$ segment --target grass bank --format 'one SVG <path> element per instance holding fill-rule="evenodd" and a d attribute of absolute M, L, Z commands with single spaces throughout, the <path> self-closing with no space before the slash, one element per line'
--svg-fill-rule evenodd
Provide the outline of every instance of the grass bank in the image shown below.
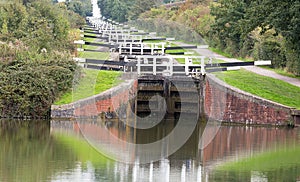
<path fill-rule="evenodd" d="M 82 76 L 79 80 L 79 82 L 75 87 L 74 85 L 73 90 L 66 93 L 57 101 L 53 104 L 57 105 L 60 105 L 67 104 L 98 94 L 115 86 L 121 82 L 119 78 L 121 74 L 121 72 L 111 71 L 103 71 L 88 69 L 84 69 L 83 72 Z"/>
<path fill-rule="evenodd" d="M 294 107 L 300 110 L 300 88 L 296 86 L 287 83 L 283 81 L 268 77 L 259 75 L 242 69 L 238 71 L 230 71 L 218 73 L 215 73 L 218 78 L 235 87 L 250 93 L 261 97 L 287 106 Z"/>

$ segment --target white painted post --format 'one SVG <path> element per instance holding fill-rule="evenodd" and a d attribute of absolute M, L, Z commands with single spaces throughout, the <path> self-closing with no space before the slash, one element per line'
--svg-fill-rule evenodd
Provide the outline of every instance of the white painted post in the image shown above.
<path fill-rule="evenodd" d="M 154 44 L 152 42 L 151 47 L 151 55 L 154 55 Z"/>
<path fill-rule="evenodd" d="M 137 72 L 139 76 L 141 73 L 141 59 L 142 58 L 138 57 L 137 62 Z"/>
<path fill-rule="evenodd" d="M 240 70 L 242 68 L 238 66 L 234 66 L 232 67 L 228 67 L 226 68 L 228 72 L 229 71 L 233 71 Z"/>
<path fill-rule="evenodd" d="M 119 47 L 119 54 L 122 54 L 122 44 L 120 44 Z"/>
<path fill-rule="evenodd" d="M 204 57 L 201 57 L 201 74 L 204 75 L 205 75 L 205 62 Z"/>
<path fill-rule="evenodd" d="M 157 57 L 153 58 L 153 75 L 156 75 L 156 58 Z"/>
<path fill-rule="evenodd" d="M 133 52 L 132 48 L 133 50 L 132 43 L 130 43 L 130 55 L 132 55 L 132 50 Z"/>
<path fill-rule="evenodd" d="M 128 36 L 124 36 L 123 39 L 125 40 L 123 40 L 126 44 L 128 37 Z"/>
<path fill-rule="evenodd" d="M 141 55 L 145 54 L 144 53 L 144 44 L 141 44 Z"/>
<path fill-rule="evenodd" d="M 264 60 L 266 61 L 262 60 L 257 60 L 259 61 L 255 61 L 254 64 L 255 66 L 266 65 L 271 65 L 271 60 Z"/>
<path fill-rule="evenodd" d="M 164 55 L 165 51 L 165 45 L 166 44 L 162 43 L 162 55 Z"/>
<path fill-rule="evenodd" d="M 112 36 L 111 34 L 107 34 L 109 35 L 109 40 L 107 41 L 111 42 Z"/>
<path fill-rule="evenodd" d="M 174 75 L 173 74 L 173 65 L 174 61 L 172 57 L 169 57 L 169 64 L 170 68 L 169 66 L 170 70 L 170 76 Z"/>
<path fill-rule="evenodd" d="M 187 57 L 185 57 L 185 71 L 186 75 L 189 75 L 189 58 Z"/>

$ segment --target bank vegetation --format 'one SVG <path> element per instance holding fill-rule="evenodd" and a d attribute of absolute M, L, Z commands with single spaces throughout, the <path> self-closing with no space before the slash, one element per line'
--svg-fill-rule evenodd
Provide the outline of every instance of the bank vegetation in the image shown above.
<path fill-rule="evenodd" d="M 297 0 L 293 1 L 285 0 L 281 1 L 263 0 L 241 0 L 187 0 L 186 3 L 178 7 L 169 7 L 163 6 L 162 1 L 156 1 L 150 2 L 142 0 L 138 2 L 135 0 L 103 0 L 98 2 L 104 11 L 104 15 L 118 21 L 135 21 L 139 19 L 138 23 L 144 28 L 152 29 L 154 31 L 167 33 L 167 36 L 173 35 L 175 37 L 188 42 L 195 40 L 195 32 L 208 43 L 212 47 L 224 52 L 233 57 L 250 58 L 256 60 L 272 60 L 273 67 L 289 72 L 295 75 L 300 75 L 300 12 L 300 1 Z M 117 10 L 119 9 L 125 10 L 120 13 Z M 201 43 L 198 39 L 196 42 Z M 184 27 L 189 27 L 190 29 Z"/>
<path fill-rule="evenodd" d="M 79 37 L 77 29 L 85 23 L 84 18 L 65 3 L 55 3 L 49 0 L 25 0 L 21 1 L 15 0 L 0 4 L 0 103 L 0 117 L 10 118 L 15 117 L 22 118 L 26 117 L 37 118 L 44 118 L 48 116 L 52 103 L 65 92 L 71 88 L 77 67 L 72 58 L 76 48 L 72 42 Z"/>

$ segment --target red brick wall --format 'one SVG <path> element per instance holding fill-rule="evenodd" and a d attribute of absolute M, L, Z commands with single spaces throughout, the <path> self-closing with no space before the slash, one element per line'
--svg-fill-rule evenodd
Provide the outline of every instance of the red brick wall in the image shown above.
<path fill-rule="evenodd" d="M 228 122 L 236 122 L 248 124 L 286 124 L 286 122 L 292 120 L 291 115 L 291 108 L 269 101 L 239 90 L 235 88 L 231 87 L 212 76 L 207 76 L 205 86 L 205 99 L 204 106 L 206 114 L 209 118 L 223 121 Z"/>
<path fill-rule="evenodd" d="M 134 81 L 133 84 L 121 85 L 119 86 L 104 92 L 98 95 L 78 102 L 74 104 L 75 107 L 74 112 L 74 116 L 77 117 L 87 117 L 96 116 L 103 112 L 111 111 L 113 112 L 119 109 L 119 107 L 123 104 L 127 104 L 129 100 L 135 97 L 136 92 L 137 88 L 137 81 Z"/>

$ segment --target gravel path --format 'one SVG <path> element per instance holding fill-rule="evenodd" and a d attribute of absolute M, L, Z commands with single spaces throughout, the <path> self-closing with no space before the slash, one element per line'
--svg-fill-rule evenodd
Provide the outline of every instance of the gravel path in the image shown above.
<path fill-rule="evenodd" d="M 281 80 L 296 86 L 300 87 L 300 80 L 298 79 L 285 76 L 279 74 L 273 71 L 259 67 L 255 66 L 247 66 L 242 68 L 255 73 L 261 75 L 270 77 Z M 208 49 L 203 48 L 201 49 L 197 48 L 199 49 L 194 49 L 196 52 L 203 56 L 210 57 L 217 59 L 222 60 L 226 62 L 243 62 L 240 60 L 232 58 L 228 58 L 213 52 Z M 179 42 L 173 42 L 178 45 L 187 46 L 191 44 L 187 44 Z"/>

